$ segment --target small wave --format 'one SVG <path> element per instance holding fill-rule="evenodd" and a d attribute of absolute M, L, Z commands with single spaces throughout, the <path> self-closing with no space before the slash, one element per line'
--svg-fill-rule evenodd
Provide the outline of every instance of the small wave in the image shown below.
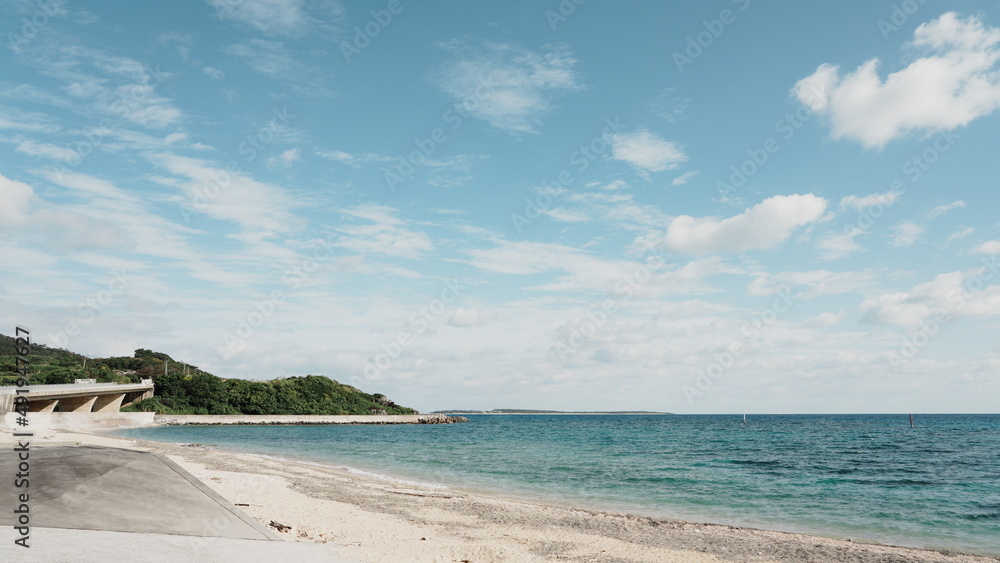
<path fill-rule="evenodd" d="M 978 521 L 981 520 L 1000 520 L 1000 512 L 995 512 L 993 513 L 978 514 L 962 515 L 961 517 L 962 519 Z"/>

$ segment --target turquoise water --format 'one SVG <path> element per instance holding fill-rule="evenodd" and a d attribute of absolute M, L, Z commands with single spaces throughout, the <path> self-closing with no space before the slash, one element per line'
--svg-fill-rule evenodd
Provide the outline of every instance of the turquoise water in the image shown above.
<path fill-rule="evenodd" d="M 912 430 L 905 415 L 752 415 L 745 427 L 738 416 L 500 415 L 469 415 L 470 423 L 449 425 L 161 427 L 120 432 L 130 437 L 169 442 L 199 443 L 225 449 L 346 466 L 391 477 L 506 495 L 547 500 L 590 508 L 872 540 L 901 545 L 1000 555 L 1000 415 L 918 415 Z"/>

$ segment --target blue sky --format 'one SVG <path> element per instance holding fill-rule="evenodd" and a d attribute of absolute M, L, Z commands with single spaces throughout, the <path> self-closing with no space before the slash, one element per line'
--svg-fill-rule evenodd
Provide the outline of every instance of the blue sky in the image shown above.
<path fill-rule="evenodd" d="M 0 324 L 29 326 L 36 341 L 96 356 L 129 354 L 138 347 L 160 350 L 222 376 L 258 379 L 310 373 L 326 375 L 423 410 L 466 408 L 636 409 L 681 412 L 987 412 L 1000 394 L 1000 285 L 995 163 L 1000 127 L 1000 5 L 993 1 L 800 3 L 717 0 L 709 2 L 340 2 L 332 0 L 189 0 L 153 5 L 4 0 L 0 81 L 0 240 Z"/>

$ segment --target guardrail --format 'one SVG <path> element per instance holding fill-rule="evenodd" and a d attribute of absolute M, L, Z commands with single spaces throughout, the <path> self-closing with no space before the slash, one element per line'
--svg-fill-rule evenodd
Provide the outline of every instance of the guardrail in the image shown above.
<path fill-rule="evenodd" d="M 92 390 L 97 391 L 105 389 L 148 388 L 146 387 L 152 387 L 153 383 L 137 383 L 119 384 L 115 383 L 73 384 L 52 384 L 30 385 L 28 387 L 32 392 L 67 391 L 88 391 Z M 8 394 L 13 393 L 20 387 L 14 386 L 0 386 L 0 394 Z"/>

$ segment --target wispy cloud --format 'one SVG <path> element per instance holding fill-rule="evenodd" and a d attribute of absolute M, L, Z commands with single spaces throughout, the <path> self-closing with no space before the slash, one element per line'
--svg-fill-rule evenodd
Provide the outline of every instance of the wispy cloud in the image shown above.
<path fill-rule="evenodd" d="M 625 161 L 643 172 L 660 172 L 673 169 L 688 159 L 677 143 L 665 140 L 657 134 L 643 130 L 630 133 L 613 135 L 611 139 L 612 149 L 612 157 L 617 160 Z"/>
<path fill-rule="evenodd" d="M 258 30 L 266 35 L 293 38 L 301 38 L 316 33 L 330 36 L 337 31 L 345 13 L 342 4 L 336 0 L 207 0 L 208 4 L 214 8 L 219 19 L 223 21 L 234 21 L 243 26 Z"/>
<path fill-rule="evenodd" d="M 231 45 L 225 48 L 224 52 L 235 57 L 253 70 L 268 77 L 284 81 L 292 92 L 298 96 L 326 98 L 333 95 L 330 85 L 329 71 L 320 66 L 303 62 L 281 41 L 253 38 L 244 42 Z"/>
<path fill-rule="evenodd" d="M 334 244 L 350 251 L 367 254 L 377 254 L 396 257 L 419 258 L 435 249 L 431 239 L 426 233 L 408 228 L 410 222 L 397 216 L 397 210 L 387 206 L 368 204 L 340 210 L 343 215 L 342 221 L 333 228 L 341 235 Z"/>
<path fill-rule="evenodd" d="M 928 219 L 933 219 L 955 209 L 958 209 L 966 207 L 965 201 L 958 200 L 951 203 L 935 206 L 928 214 Z"/>
<path fill-rule="evenodd" d="M 907 221 L 894 225 L 892 229 L 893 231 L 891 245 L 895 247 L 906 247 L 914 245 L 922 236 L 925 230 L 924 226 L 911 221 Z"/>
<path fill-rule="evenodd" d="M 153 162 L 181 179 L 177 185 L 182 192 L 175 202 L 211 217 L 236 223 L 249 232 L 289 233 L 301 228 L 304 222 L 292 212 L 296 198 L 281 186 L 257 181 L 244 172 L 228 170 L 209 161 L 165 153 L 150 156 Z"/>
<path fill-rule="evenodd" d="M 676 186 L 683 185 L 687 184 L 689 180 L 696 176 L 700 172 L 696 170 L 694 171 L 689 171 L 674 179 L 671 183 L 672 186 Z"/>
<path fill-rule="evenodd" d="M 440 44 L 454 57 L 438 71 L 432 74 L 432 81 L 466 112 L 500 129 L 514 133 L 537 133 L 542 117 L 552 109 L 554 97 L 582 89 L 580 78 L 575 69 L 577 62 L 567 46 L 547 47 L 538 53 L 509 44 L 470 39 L 462 39 Z"/>

